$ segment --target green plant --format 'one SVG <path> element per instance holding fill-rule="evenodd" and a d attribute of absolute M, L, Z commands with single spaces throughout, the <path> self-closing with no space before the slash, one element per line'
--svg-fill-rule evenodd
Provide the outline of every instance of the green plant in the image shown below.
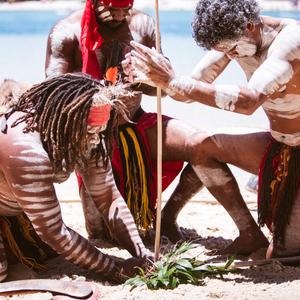
<path fill-rule="evenodd" d="M 138 268 L 140 274 L 132 278 L 129 278 L 125 283 L 125 285 L 130 285 L 134 288 L 138 286 L 146 285 L 150 289 L 160 289 L 158 288 L 172 289 L 176 288 L 179 284 L 184 284 L 189 283 L 197 285 L 203 284 L 204 277 L 209 276 L 222 276 L 222 275 L 233 271 L 230 267 L 234 259 L 232 256 L 223 266 L 210 264 L 204 261 L 200 261 L 195 258 L 184 257 L 183 255 L 192 249 L 196 247 L 196 245 L 185 242 L 180 245 L 173 248 L 171 252 L 161 257 L 159 261 L 152 263 L 146 271 L 140 268 Z"/>

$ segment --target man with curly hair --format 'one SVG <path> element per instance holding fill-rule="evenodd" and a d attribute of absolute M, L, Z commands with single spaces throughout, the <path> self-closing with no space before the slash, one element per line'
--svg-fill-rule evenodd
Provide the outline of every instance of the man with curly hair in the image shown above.
<path fill-rule="evenodd" d="M 193 138 L 192 165 L 204 184 L 229 213 L 239 230 L 240 235 L 230 247 L 233 252 L 241 248 L 247 250 L 249 240 L 253 239 L 255 224 L 243 200 L 236 182 L 227 165 L 229 163 L 259 176 L 258 222 L 261 226 L 267 223 L 273 234 L 273 239 L 267 251 L 267 256 L 295 254 L 300 251 L 300 233 L 298 223 L 300 204 L 299 188 L 300 166 L 300 106 L 299 102 L 300 88 L 299 84 L 300 76 L 300 24 L 296 20 L 273 18 L 260 15 L 258 4 L 255 0 L 200 0 L 197 4 L 192 25 L 194 37 L 199 46 L 210 50 L 196 67 L 191 77 L 176 76 L 170 62 L 153 50 L 136 43 L 131 43 L 135 49 L 125 63 L 132 65 L 131 72 L 135 82 L 143 82 L 161 87 L 176 100 L 184 102 L 198 102 L 217 108 L 243 114 L 250 115 L 260 107 L 264 109 L 270 123 L 270 132 L 259 132 L 241 135 L 230 134 L 217 134 L 206 136 L 198 134 L 198 139 Z M 246 86 L 211 84 L 232 60 L 236 60 L 244 71 L 249 81 Z"/>

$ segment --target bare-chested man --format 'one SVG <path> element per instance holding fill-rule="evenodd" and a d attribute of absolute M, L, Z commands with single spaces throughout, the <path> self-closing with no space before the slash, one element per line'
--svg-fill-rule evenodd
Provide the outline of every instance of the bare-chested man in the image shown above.
<path fill-rule="evenodd" d="M 271 18 L 259 15 L 259 8 L 256 0 L 200 0 L 197 5 L 193 22 L 193 35 L 198 45 L 210 50 L 198 64 L 191 77 L 176 76 L 169 61 L 154 51 L 136 43 L 131 43 L 136 49 L 126 61 L 132 64 L 135 81 L 159 86 L 176 100 L 186 102 L 196 102 L 242 114 L 250 115 L 261 105 L 270 121 L 270 132 L 260 132 L 243 135 L 216 134 L 211 136 L 198 135 L 198 141 L 193 138 L 192 165 L 202 181 L 230 214 L 240 231 L 240 238 L 232 245 L 232 249 L 249 247 L 247 240 L 251 235 L 250 229 L 254 222 L 245 205 L 235 180 L 228 168 L 227 162 L 260 176 L 259 185 L 259 223 L 269 225 L 273 233 L 273 241 L 268 250 L 268 256 L 272 255 L 272 244 L 274 244 L 274 255 L 285 255 L 300 252 L 300 239 L 299 220 L 300 198 L 298 192 L 300 169 L 299 161 L 300 129 L 300 72 L 300 25 L 296 20 Z M 211 84 L 233 59 L 239 63 L 248 78 L 248 84 L 244 86 Z"/>
<path fill-rule="evenodd" d="M 120 280 L 120 272 L 129 275 L 134 271 L 134 266 L 143 264 L 144 258 L 149 255 L 140 238 L 132 216 L 124 200 L 121 196 L 115 184 L 109 159 L 109 143 L 115 117 L 120 113 L 124 113 L 124 106 L 118 101 L 113 99 L 125 90 L 119 89 L 113 92 L 95 80 L 77 75 L 66 74 L 66 75 L 53 78 L 34 86 L 20 97 L 13 109 L 6 103 L 0 103 L 2 110 L 0 117 L 0 217 L 1 221 L 0 248 L 0 282 L 6 278 L 8 263 L 2 234 L 9 240 L 2 218 L 26 214 L 38 236 L 56 252 L 75 264 L 115 280 Z M 64 224 L 53 184 L 65 181 L 74 170 L 78 171 L 84 182 L 87 192 L 104 218 L 113 235 L 132 255 L 141 258 L 134 258 L 120 262 L 102 253 L 87 240 Z M 10 250 L 22 260 L 27 258 L 20 255 L 17 244 Z"/>
<path fill-rule="evenodd" d="M 131 51 L 130 41 L 134 40 L 149 47 L 155 47 L 155 25 L 153 19 L 141 12 L 133 8 L 133 0 L 87 0 L 85 9 L 74 13 L 56 24 L 50 33 L 48 41 L 46 64 L 46 77 L 71 72 L 81 71 L 99 79 L 104 77 L 106 81 L 123 80 L 123 74 L 121 63 L 127 53 Z M 142 93 L 149 95 L 156 95 L 156 89 L 146 85 L 134 85 L 133 90 L 143 92 L 135 96 L 124 98 L 131 120 L 135 123 L 129 123 L 124 120 L 120 120 L 119 133 L 114 148 L 112 163 L 114 174 L 119 190 L 127 202 L 138 226 L 146 229 L 150 226 L 155 213 L 155 209 L 157 193 L 156 182 L 157 129 L 156 122 L 156 114 L 144 112 L 141 107 Z M 196 131 L 177 120 L 164 117 L 163 122 L 163 190 L 167 187 L 181 170 L 184 161 L 189 162 L 190 158 L 190 150 L 187 146 L 191 136 Z M 178 186 L 162 211 L 162 232 L 174 242 L 182 238 L 182 234 L 176 224 L 177 215 L 186 202 L 197 192 L 201 189 L 202 184 L 189 164 L 183 170 Z M 101 233 L 100 218 L 92 203 L 85 194 L 82 187 L 81 192 L 86 221 L 86 225 L 90 238 L 97 238 Z M 119 73 L 115 75 L 116 67 Z"/>

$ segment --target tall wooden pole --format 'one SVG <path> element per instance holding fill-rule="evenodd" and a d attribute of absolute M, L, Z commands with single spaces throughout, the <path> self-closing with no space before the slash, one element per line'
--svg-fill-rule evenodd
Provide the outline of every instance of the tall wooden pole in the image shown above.
<path fill-rule="evenodd" d="M 159 257 L 160 249 L 161 224 L 161 215 L 162 193 L 162 124 L 161 101 L 161 88 L 157 88 L 157 197 L 156 220 L 156 226 L 154 251 L 155 257 L 155 261 L 157 261 Z M 156 28 L 156 50 L 159 54 L 161 51 L 160 23 L 159 20 L 159 7 L 158 0 L 155 0 L 155 6 Z"/>

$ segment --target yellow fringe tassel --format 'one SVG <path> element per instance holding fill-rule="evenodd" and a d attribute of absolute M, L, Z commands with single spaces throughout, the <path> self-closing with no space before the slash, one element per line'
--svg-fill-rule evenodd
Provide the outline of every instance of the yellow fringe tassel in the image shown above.
<path fill-rule="evenodd" d="M 8 219 L 4 218 L 0 218 L 2 219 L 2 228 L 3 234 L 6 238 L 9 246 L 12 252 L 18 259 L 21 263 L 32 269 L 32 268 L 42 270 L 48 270 L 45 266 L 40 264 L 35 261 L 35 259 L 24 256 L 24 255 L 20 249 L 11 231 L 11 225 Z M 30 237 L 30 240 L 32 240 L 32 237 Z M 36 244 L 35 240 L 34 243 Z"/>
<path fill-rule="evenodd" d="M 126 183 L 125 183 L 127 194 L 127 204 L 135 220 L 137 226 L 146 230 L 150 227 L 152 223 L 153 215 L 151 209 L 149 209 L 149 204 L 148 189 L 146 172 L 145 163 L 143 159 L 142 152 L 134 130 L 131 128 L 126 128 L 126 130 L 133 142 L 138 162 L 138 166 L 134 166 L 134 171 L 130 167 L 130 157 L 128 144 L 124 135 L 123 132 L 120 132 L 120 138 L 124 151 L 125 162 L 126 168 Z M 135 186 L 135 179 L 138 175 L 138 186 Z M 140 196 L 141 204 L 139 208 L 138 202 Z M 132 203 L 131 199 L 134 199 L 134 203 Z"/>

